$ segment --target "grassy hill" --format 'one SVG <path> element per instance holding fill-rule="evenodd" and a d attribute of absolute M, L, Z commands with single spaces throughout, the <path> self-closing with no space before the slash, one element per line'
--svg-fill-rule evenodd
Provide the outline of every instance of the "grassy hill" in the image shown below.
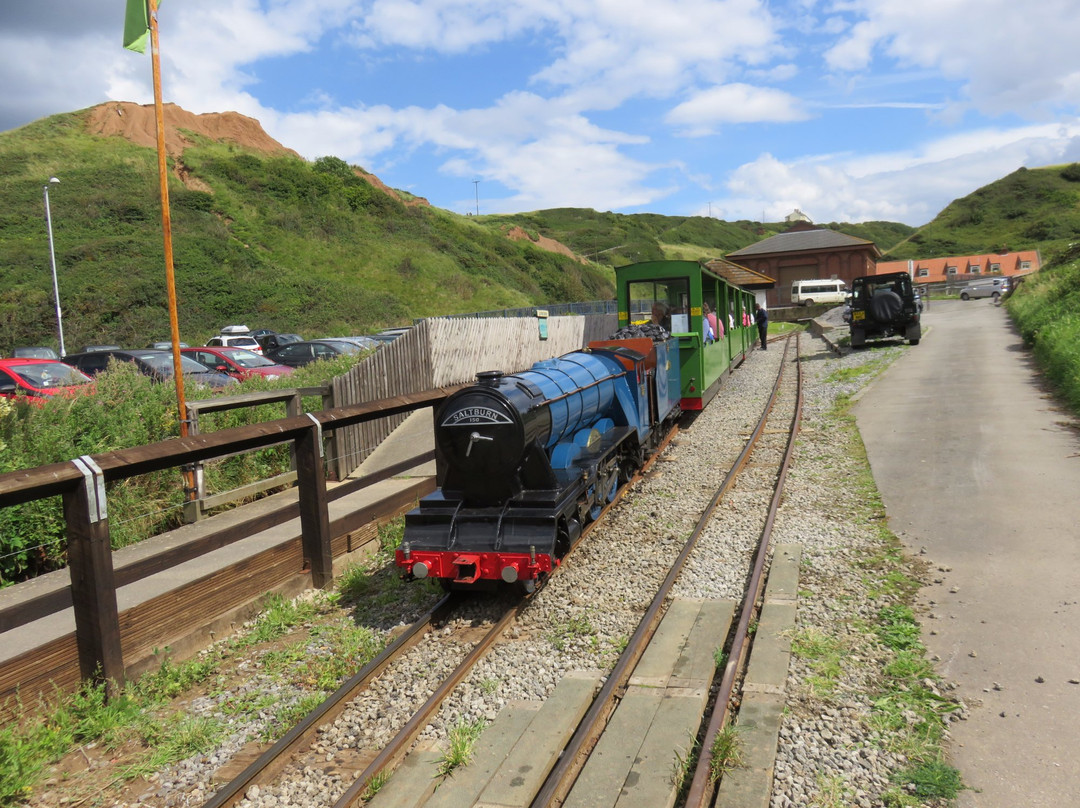
<path fill-rule="evenodd" d="M 932 221 L 888 251 L 886 260 L 896 260 L 982 253 L 1006 248 L 1010 250 L 1041 249 L 1045 260 L 1062 254 L 1080 233 L 1080 164 L 1034 169 L 1022 168 L 951 203 Z"/>
<path fill-rule="evenodd" d="M 185 131 L 189 145 L 171 164 L 170 191 L 181 337 L 199 343 L 226 324 L 240 323 L 315 336 L 357 334 L 424 316 L 612 297 L 613 267 L 641 260 L 715 258 L 787 229 L 785 224 L 560 208 L 513 215 L 460 216 L 383 187 L 377 179 L 333 156 L 310 163 L 290 154 L 275 154 Z M 17 344 L 55 344 L 55 321 L 40 187 L 53 174 L 63 180 L 50 191 L 66 342 L 70 351 L 92 341 L 137 345 L 169 337 L 155 149 L 118 137 L 89 133 L 90 110 L 51 117 L 0 136 L 0 353 Z M 949 205 L 934 221 L 918 230 L 895 222 L 831 223 L 822 226 L 872 241 L 891 259 L 1038 247 L 1050 258 L 1080 233 L 1080 164 L 1017 172 Z M 508 236 L 515 228 L 560 242 L 592 264 Z"/>
<path fill-rule="evenodd" d="M 411 204 L 385 192 L 336 157 L 309 163 L 292 156 L 271 156 L 189 134 L 195 145 L 187 148 L 169 181 L 181 339 L 200 343 L 224 325 L 239 322 L 314 336 L 355 334 L 431 315 L 613 296 L 611 271 L 509 239 L 496 227 L 425 205 Z M 85 111 L 51 117 L 0 135 L 0 352 L 19 344 L 57 344 L 41 188 L 51 175 L 62 179 L 50 192 L 65 340 L 70 351 L 86 343 L 114 342 L 131 346 L 169 337 L 155 150 L 119 138 L 88 134 Z"/>
<path fill-rule="evenodd" d="M 622 214 L 573 208 L 558 208 L 522 214 L 484 216 L 480 220 L 499 225 L 515 225 L 561 242 L 579 254 L 612 267 L 644 260 L 716 258 L 788 229 L 786 223 L 762 223 L 743 220 L 732 222 L 706 217 L 681 217 L 652 214 Z M 832 223 L 822 226 L 857 237 L 874 240 L 883 252 L 915 232 L 915 228 L 900 223 L 884 222 L 869 222 L 860 224 Z"/>

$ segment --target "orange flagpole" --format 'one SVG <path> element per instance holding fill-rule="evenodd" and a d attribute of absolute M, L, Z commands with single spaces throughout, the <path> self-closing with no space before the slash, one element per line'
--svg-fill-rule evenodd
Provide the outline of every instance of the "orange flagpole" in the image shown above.
<path fill-rule="evenodd" d="M 188 433 L 188 424 L 181 359 L 179 351 L 179 332 L 174 270 L 168 185 L 167 162 L 161 83 L 158 27 L 157 18 L 157 0 L 148 0 L 154 97 L 156 120 L 159 177 L 162 208 L 162 219 L 168 304 L 173 352 L 174 373 L 178 403 L 180 436 L 185 437 Z"/>
<path fill-rule="evenodd" d="M 180 346 L 177 304 L 176 298 L 168 185 L 167 160 L 161 81 L 158 24 L 157 18 L 158 0 L 147 0 L 151 47 L 153 86 L 156 122 L 157 146 L 160 189 L 168 306 L 170 323 L 175 384 L 177 394 L 179 433 L 182 438 L 189 435 L 189 419 L 186 405 Z M 182 470 L 184 484 L 184 502 L 191 502 L 196 496 L 194 472 L 188 467 Z"/>

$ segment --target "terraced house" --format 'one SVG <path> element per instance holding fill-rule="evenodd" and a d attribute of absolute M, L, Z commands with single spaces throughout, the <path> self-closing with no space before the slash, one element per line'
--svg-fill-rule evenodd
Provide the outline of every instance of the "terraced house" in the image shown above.
<path fill-rule="evenodd" d="M 916 284 L 934 284 L 963 285 L 986 276 L 1018 278 L 1038 271 L 1041 266 L 1041 256 L 1038 250 L 988 253 L 975 255 L 894 261 L 877 263 L 874 274 L 883 274 L 901 271 L 908 271 Z"/>

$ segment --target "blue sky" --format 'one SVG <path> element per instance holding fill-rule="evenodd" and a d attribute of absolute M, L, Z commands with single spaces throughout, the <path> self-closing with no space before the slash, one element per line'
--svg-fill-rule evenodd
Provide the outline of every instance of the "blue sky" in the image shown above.
<path fill-rule="evenodd" d="M 923 225 L 951 201 L 1019 168 L 1080 161 L 1080 5 L 1071 0 L 630 0 L 167 0 L 159 13 L 165 99 L 195 113 L 235 110 L 259 120 L 270 135 L 307 158 L 336 155 L 444 208 L 465 213 L 491 213 L 562 207 L 777 221 L 797 206 L 817 222 L 883 219 Z M 150 58 L 120 48 L 125 0 L 16 0 L 0 8 L 0 131 L 43 117 L 112 100 L 151 103 Z"/>

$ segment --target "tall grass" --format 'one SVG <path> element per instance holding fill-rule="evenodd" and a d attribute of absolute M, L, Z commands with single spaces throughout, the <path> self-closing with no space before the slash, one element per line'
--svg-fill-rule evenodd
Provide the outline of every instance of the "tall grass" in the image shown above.
<path fill-rule="evenodd" d="M 1018 287 L 1006 304 L 1025 342 L 1030 345 L 1045 374 L 1074 412 L 1080 413 L 1080 244 L 1076 244 Z"/>

